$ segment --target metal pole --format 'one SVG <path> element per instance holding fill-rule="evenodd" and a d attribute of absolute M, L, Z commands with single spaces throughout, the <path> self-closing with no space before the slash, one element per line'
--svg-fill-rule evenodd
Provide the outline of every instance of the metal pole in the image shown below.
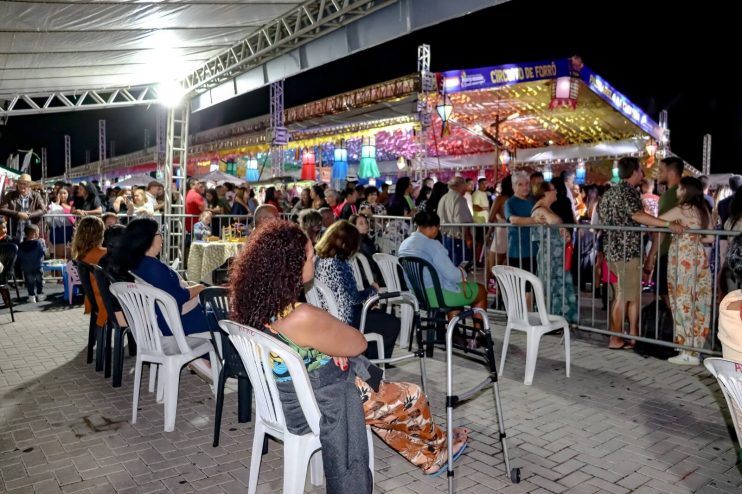
<path fill-rule="evenodd" d="M 107 156 L 106 143 L 106 120 L 99 120 L 98 131 L 99 154 L 99 158 L 97 164 L 97 172 L 99 184 L 102 184 L 102 168 Z"/>
<path fill-rule="evenodd" d="M 413 168 L 415 171 L 415 178 L 419 180 L 424 175 L 424 164 L 427 153 L 426 135 L 426 131 L 432 124 L 432 110 L 430 104 L 430 93 L 436 90 L 436 86 L 435 75 L 430 71 L 431 57 L 431 52 L 429 44 L 423 44 L 418 47 L 418 53 L 417 68 L 420 79 L 420 91 L 418 95 L 418 102 L 417 109 L 421 127 L 417 139 L 417 150 L 415 154 L 415 161 Z"/>
<path fill-rule="evenodd" d="M 707 176 L 710 175 L 711 157 L 712 142 L 712 138 L 711 134 L 705 134 L 703 140 L 703 151 L 702 170 L 703 174 Z"/>
<path fill-rule="evenodd" d="M 65 169 L 64 173 L 65 181 L 69 180 L 69 176 L 71 168 L 71 139 L 69 135 L 64 135 L 64 161 Z"/>
<path fill-rule="evenodd" d="M 41 151 L 41 185 L 43 190 L 45 187 L 45 183 L 47 176 L 47 148 L 42 146 Z"/>

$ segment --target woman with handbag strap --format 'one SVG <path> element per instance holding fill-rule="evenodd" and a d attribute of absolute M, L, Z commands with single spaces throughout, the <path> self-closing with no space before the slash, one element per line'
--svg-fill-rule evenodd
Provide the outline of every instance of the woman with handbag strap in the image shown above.
<path fill-rule="evenodd" d="M 551 313 L 562 315 L 571 323 L 576 323 L 578 318 L 577 307 L 577 300 L 570 270 L 572 253 L 571 235 L 563 228 L 545 228 L 545 242 L 542 242 L 537 255 L 539 276 L 548 282 L 548 293 Z M 532 217 L 548 225 L 562 224 L 562 219 L 551 210 L 551 206 L 557 199 L 556 187 L 548 182 L 543 182 L 537 192 L 536 197 L 537 201 L 532 210 Z M 556 260 L 562 259 L 561 263 Z"/>

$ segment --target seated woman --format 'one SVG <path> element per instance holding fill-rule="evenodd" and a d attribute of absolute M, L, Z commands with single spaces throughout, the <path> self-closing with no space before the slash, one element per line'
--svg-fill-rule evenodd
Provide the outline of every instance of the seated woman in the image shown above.
<path fill-rule="evenodd" d="M 302 230 L 308 237 L 314 246 L 318 240 L 323 227 L 322 216 L 317 210 L 311 209 L 306 209 L 299 212 L 298 222 Z"/>
<path fill-rule="evenodd" d="M 360 431 L 355 430 L 363 439 L 364 447 L 352 449 L 358 457 L 343 456 L 343 465 L 337 470 L 325 461 L 325 472 L 337 474 L 327 479 L 327 492 L 339 492 L 338 488 L 346 488 L 346 492 L 370 492 L 370 474 L 366 467 L 368 459 L 365 444 L 364 421 L 387 444 L 427 474 L 441 473 L 447 460 L 446 434 L 433 422 L 427 398 L 415 384 L 380 381 L 377 386 L 356 376 L 358 358 L 348 363 L 348 359 L 360 355 L 366 348 L 366 341 L 358 331 L 319 308 L 297 302 L 305 284 L 314 278 L 314 251 L 311 243 L 298 226 L 283 220 L 271 220 L 249 237 L 233 267 L 230 304 L 232 320 L 266 331 L 303 355 L 321 413 L 325 415 L 344 404 L 344 422 L 353 423 L 360 417 Z M 278 364 L 274 368 L 284 411 L 299 406 L 290 392 L 293 387 Z M 453 450 L 457 457 L 465 449 L 469 431 L 459 427 L 454 432 Z M 321 424 L 320 438 L 323 450 L 334 448 L 336 452 L 349 442 L 345 437 L 334 443 L 323 433 Z M 293 414 L 286 413 L 290 431 L 301 431 L 306 423 L 290 421 Z M 326 393 L 328 386 L 338 394 Z M 346 400 L 339 400 L 341 391 Z M 348 465 L 357 466 L 350 472 Z"/>
<path fill-rule="evenodd" d="M 188 335 L 208 332 L 208 323 L 205 314 L 198 301 L 198 294 L 205 288 L 204 284 L 187 287 L 181 286 L 181 281 L 176 272 L 158 260 L 164 242 L 157 221 L 149 218 L 140 218 L 129 223 L 112 254 L 111 262 L 116 266 L 119 273 L 129 271 L 149 284 L 162 290 L 174 297 L 181 315 L 181 322 L 189 344 L 200 343 L 201 339 L 189 340 Z M 170 329 L 166 323 L 159 308 L 156 308 L 158 326 L 163 335 L 162 346 L 166 353 L 176 351 L 178 347 Z M 196 369 L 202 374 L 203 361 L 200 367 L 196 364 Z"/>
<path fill-rule="evenodd" d="M 98 264 L 102 257 L 107 253 L 107 249 L 102 247 L 104 236 L 104 225 L 101 219 L 95 216 L 85 216 L 78 220 L 74 233 L 72 241 L 72 255 L 74 259 L 80 261 L 90 264 Z M 90 278 L 94 297 L 98 308 L 98 312 L 96 320 L 96 325 L 102 327 L 106 325 L 108 316 L 93 273 L 91 273 Z M 86 296 L 85 301 L 85 314 L 90 313 L 91 307 Z"/>
<path fill-rule="evenodd" d="M 356 328 L 360 327 L 362 307 L 364 302 L 378 290 L 378 284 L 374 282 L 362 292 L 358 290 L 349 259 L 358 252 L 360 245 L 360 234 L 357 228 L 345 220 L 340 220 L 331 225 L 316 245 L 317 259 L 315 263 L 315 277 L 324 283 L 332 292 L 336 298 L 340 319 L 347 324 Z M 386 358 L 391 357 L 400 329 L 400 321 L 392 315 L 380 310 L 374 309 L 367 312 L 365 331 L 381 334 L 384 341 L 384 354 Z M 378 358 L 378 350 L 370 347 L 365 356 L 371 359 Z"/>
<path fill-rule="evenodd" d="M 380 252 L 373 238 L 370 233 L 370 225 L 368 217 L 362 214 L 360 215 L 352 215 L 349 219 L 350 223 L 358 229 L 361 236 L 360 241 L 360 248 L 359 252 L 364 255 L 367 259 L 371 268 L 374 280 L 366 280 L 369 282 L 376 280 L 379 284 L 383 282 L 383 278 L 380 270 L 377 264 L 373 259 L 373 255 Z"/>

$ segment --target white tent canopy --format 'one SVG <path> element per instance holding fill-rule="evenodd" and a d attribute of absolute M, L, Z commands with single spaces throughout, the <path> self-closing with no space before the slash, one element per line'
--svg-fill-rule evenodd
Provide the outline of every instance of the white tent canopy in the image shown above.
<path fill-rule="evenodd" d="M 232 0 L 216 2 L 196 2 L 185 0 L 139 3 L 122 0 L 95 1 L 91 0 L 62 0 L 51 2 L 0 1 L 0 99 L 6 99 L 20 93 L 111 88 L 143 85 L 181 77 L 263 25 L 301 3 L 295 0 Z"/>
<path fill-rule="evenodd" d="M 203 175 L 198 177 L 199 180 L 207 182 L 212 182 L 218 185 L 229 182 L 235 185 L 241 185 L 247 182 L 246 181 L 235 176 L 216 170 Z"/>

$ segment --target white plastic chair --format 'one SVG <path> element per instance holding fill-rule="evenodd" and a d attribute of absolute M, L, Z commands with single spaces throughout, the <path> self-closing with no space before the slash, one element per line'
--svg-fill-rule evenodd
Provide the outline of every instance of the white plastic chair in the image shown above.
<path fill-rule="evenodd" d="M 144 362 L 149 362 L 151 367 L 155 365 L 160 366 L 158 389 L 158 398 L 164 397 L 164 431 L 169 432 L 174 430 L 179 388 L 180 371 L 184 365 L 208 352 L 212 366 L 212 382 L 218 382 L 218 362 L 211 341 L 207 339 L 193 348 L 189 345 L 183 330 L 177 303 L 172 296 L 160 289 L 143 284 L 125 283 L 112 283 L 110 290 L 118 299 L 133 332 L 137 345 L 137 351 L 132 412 L 132 423 L 136 423 L 142 368 Z M 158 325 L 155 307 L 159 307 L 161 312 L 177 343 L 178 352 L 169 355 L 164 352 L 161 339 L 162 334 Z M 150 392 L 152 388 L 154 372 L 150 369 Z"/>
<path fill-rule="evenodd" d="M 738 415 L 742 413 L 742 363 L 722 358 L 707 358 L 703 361 L 706 368 L 717 380 L 725 398 L 734 426 L 738 441 L 742 438 L 742 424 Z M 742 450 L 740 450 L 740 455 L 742 455 Z"/>
<path fill-rule="evenodd" d="M 311 288 L 305 291 L 306 298 L 308 303 L 314 306 L 325 310 L 335 317 L 339 318 L 339 312 L 334 294 L 331 291 L 323 282 L 315 278 Z M 363 333 L 367 342 L 372 342 L 376 344 L 378 357 L 381 361 L 386 358 L 384 353 L 383 336 L 377 333 Z"/>
<path fill-rule="evenodd" d="M 401 268 L 397 257 L 389 254 L 378 253 L 373 255 L 373 259 L 378 265 L 388 292 L 402 292 L 402 286 L 399 277 L 399 271 Z M 399 343 L 400 347 L 408 347 L 410 335 L 412 328 L 414 313 L 413 308 L 406 304 L 400 304 L 400 318 L 401 322 Z M 398 299 L 392 299 L 388 302 L 390 306 L 400 300 Z"/>
<path fill-rule="evenodd" d="M 370 283 L 375 281 L 370 265 L 366 256 L 359 252 L 349 260 L 352 268 L 357 287 L 359 291 L 364 289 L 364 277 Z"/>
<path fill-rule="evenodd" d="M 229 334 L 229 338 L 240 355 L 253 387 L 255 399 L 255 408 L 254 431 L 248 488 L 248 494 L 252 494 L 256 492 L 262 453 L 262 447 L 266 434 L 284 442 L 283 493 L 288 494 L 303 493 L 307 469 L 311 461 L 310 480 L 314 486 L 322 484 L 322 466 L 321 455 L 314 454 L 321 449 L 319 425 L 321 414 L 315 398 L 303 360 L 295 351 L 277 339 L 254 329 L 228 320 L 221 320 L 218 325 Z M 281 358 L 290 375 L 303 413 L 310 430 L 306 435 L 295 435 L 288 431 L 269 357 L 271 353 Z M 374 468 L 374 453 L 370 427 L 366 425 L 369 455 L 369 467 L 373 476 Z"/>
<path fill-rule="evenodd" d="M 500 369 L 500 375 L 503 374 L 511 330 L 514 329 L 526 332 L 527 338 L 526 366 L 524 384 L 531 386 L 535 370 L 540 339 L 546 333 L 560 329 L 564 330 L 565 357 L 566 363 L 566 376 L 570 378 L 570 341 L 569 324 L 562 316 L 547 314 L 542 281 L 534 275 L 524 270 L 508 266 L 496 266 L 491 269 L 499 284 L 505 304 L 508 318 L 504 337 Z M 526 293 L 526 288 L 529 282 L 532 286 L 537 312 L 528 312 Z"/>

